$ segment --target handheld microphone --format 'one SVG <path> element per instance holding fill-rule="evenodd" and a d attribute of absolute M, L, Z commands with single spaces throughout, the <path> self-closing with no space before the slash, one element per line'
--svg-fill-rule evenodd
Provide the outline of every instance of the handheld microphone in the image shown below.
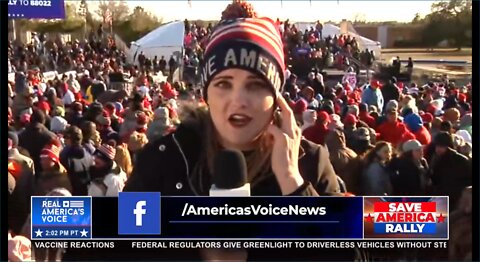
<path fill-rule="evenodd" d="M 223 150 L 217 154 L 215 158 L 214 165 L 213 184 L 209 192 L 209 196 L 250 196 L 250 185 L 247 181 L 247 170 L 245 158 L 241 152 L 236 150 Z"/>

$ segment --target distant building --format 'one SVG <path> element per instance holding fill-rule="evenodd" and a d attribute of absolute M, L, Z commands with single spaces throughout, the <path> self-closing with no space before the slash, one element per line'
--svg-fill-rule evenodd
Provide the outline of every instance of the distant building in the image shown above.
<path fill-rule="evenodd" d="M 420 43 L 422 39 L 420 34 L 421 26 L 417 25 L 409 24 L 387 25 L 372 25 L 367 24 L 363 25 L 355 25 L 355 30 L 361 35 L 370 39 L 377 41 L 381 43 L 382 48 L 387 48 L 402 47 L 402 42 L 406 42 L 414 44 L 416 43 Z"/>

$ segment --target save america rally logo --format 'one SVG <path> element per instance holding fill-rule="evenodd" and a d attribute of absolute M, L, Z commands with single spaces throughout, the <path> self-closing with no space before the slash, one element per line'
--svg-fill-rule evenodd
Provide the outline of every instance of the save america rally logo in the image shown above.
<path fill-rule="evenodd" d="M 448 239 L 448 197 L 364 197 L 364 238 L 370 238 L 403 239 Z"/>

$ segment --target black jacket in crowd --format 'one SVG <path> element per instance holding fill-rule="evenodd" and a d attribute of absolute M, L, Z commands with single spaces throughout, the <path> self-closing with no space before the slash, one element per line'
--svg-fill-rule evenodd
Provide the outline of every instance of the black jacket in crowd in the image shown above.
<path fill-rule="evenodd" d="M 394 83 L 389 83 L 385 85 L 381 88 L 381 91 L 385 102 L 384 105 L 384 110 L 386 106 L 388 102 L 388 101 L 393 100 L 399 101 L 400 95 L 400 93 L 397 87 Z"/>
<path fill-rule="evenodd" d="M 35 170 L 35 174 L 40 174 L 42 170 L 40 162 L 40 155 L 41 151 L 46 145 L 50 144 L 57 139 L 56 135 L 47 129 L 44 124 L 38 123 L 30 123 L 26 128 L 19 136 L 19 146 L 27 150 L 29 154 L 34 162 Z"/>
<path fill-rule="evenodd" d="M 402 157 L 392 159 L 392 160 L 388 166 L 388 170 L 390 171 L 392 180 L 392 184 L 394 189 L 394 195 L 403 196 L 417 196 L 426 195 L 429 182 L 428 171 L 428 165 L 425 159 L 420 160 L 420 165 L 416 165 L 413 160 L 402 156 Z"/>
<path fill-rule="evenodd" d="M 472 185 L 472 164 L 468 158 L 460 154 L 456 151 L 450 148 L 443 156 L 434 155 L 432 159 L 431 167 L 430 171 L 434 189 L 434 194 L 440 196 L 449 196 L 449 203 L 450 211 L 454 209 L 465 187 Z"/>
<path fill-rule="evenodd" d="M 139 154 L 138 161 L 123 191 L 139 191 L 160 192 L 164 195 L 176 195 L 187 196 L 196 195 L 195 191 L 200 195 L 208 195 L 208 191 L 199 193 L 197 188 L 192 188 L 190 175 L 196 164 L 203 148 L 203 139 L 201 127 L 195 124 L 182 124 L 175 132 L 156 141 L 148 143 Z M 306 183 L 291 195 L 299 196 L 334 195 L 340 193 L 336 175 L 329 159 L 329 154 L 325 147 L 313 143 L 302 139 L 301 146 L 302 152 L 299 161 L 300 172 Z M 251 188 L 252 195 L 276 196 L 282 194 L 273 172 L 269 177 Z M 205 181 L 204 187 L 209 189 L 211 185 L 209 181 Z M 179 182 L 183 185 L 180 189 L 176 186 Z"/>

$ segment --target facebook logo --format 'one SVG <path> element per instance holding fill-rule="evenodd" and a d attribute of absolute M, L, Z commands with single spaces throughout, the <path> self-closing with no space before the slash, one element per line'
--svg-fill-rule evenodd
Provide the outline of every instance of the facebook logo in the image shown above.
<path fill-rule="evenodd" d="M 160 227 L 161 223 L 160 214 L 160 192 L 120 192 L 118 199 L 118 235 L 139 235 L 160 234 Z"/>

